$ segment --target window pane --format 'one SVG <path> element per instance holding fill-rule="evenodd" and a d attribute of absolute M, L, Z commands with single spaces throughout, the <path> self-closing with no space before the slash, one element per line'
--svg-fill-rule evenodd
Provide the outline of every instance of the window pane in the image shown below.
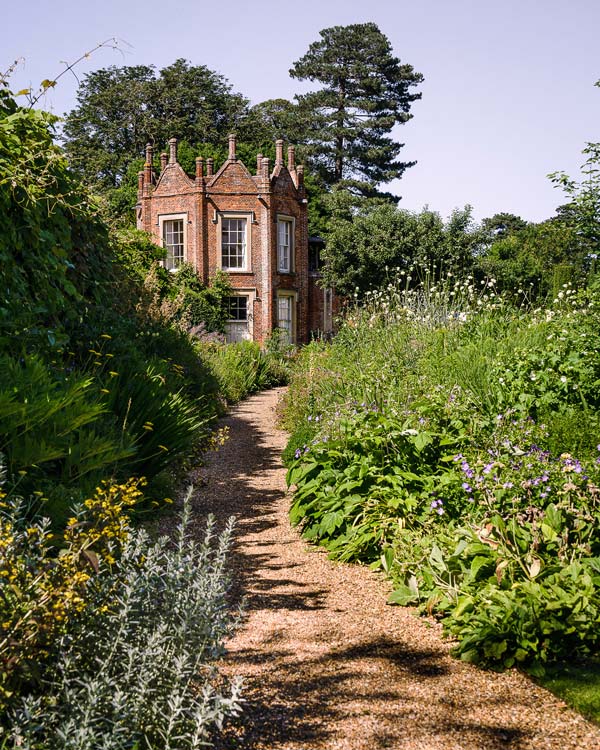
<path fill-rule="evenodd" d="M 246 218 L 224 218 L 222 221 L 221 242 L 222 262 L 222 268 L 235 270 L 244 269 L 246 266 Z"/>
<path fill-rule="evenodd" d="M 293 329 L 293 298 L 290 296 L 278 296 L 277 315 L 277 326 L 285 331 L 287 340 L 291 342 Z"/>
<path fill-rule="evenodd" d="M 228 319 L 231 321 L 248 321 L 248 296 L 233 296 L 228 298 Z"/>
<path fill-rule="evenodd" d="M 167 252 L 165 263 L 166 269 L 175 269 L 182 265 L 184 261 L 184 224 L 183 219 L 178 219 L 174 220 L 167 220 L 163 222 L 163 245 Z"/>
<path fill-rule="evenodd" d="M 278 220 L 278 270 L 281 272 L 291 272 L 291 250 L 292 234 L 291 232 L 292 222 L 288 220 Z"/>

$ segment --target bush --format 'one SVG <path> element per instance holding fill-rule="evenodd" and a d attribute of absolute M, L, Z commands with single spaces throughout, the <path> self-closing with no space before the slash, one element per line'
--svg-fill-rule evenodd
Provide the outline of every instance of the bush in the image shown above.
<path fill-rule="evenodd" d="M 257 342 L 243 341 L 229 344 L 198 344 L 198 350 L 210 368 L 219 385 L 220 391 L 229 403 L 234 403 L 253 393 L 286 382 L 287 372 L 279 357 L 261 349 Z"/>
<path fill-rule="evenodd" d="M 368 296 L 366 304 L 350 310 L 333 344 L 308 347 L 298 359 L 282 421 L 294 433 L 288 446 L 289 480 L 295 487 L 290 517 L 306 537 L 325 546 L 335 558 L 367 562 L 384 569 L 395 582 L 391 601 L 400 604 L 414 603 L 443 620 L 446 632 L 459 640 L 455 653 L 468 660 L 499 668 L 518 664 L 539 674 L 551 661 L 599 653 L 597 634 L 600 575 L 600 464 L 598 441 L 600 368 L 599 299 L 595 288 L 577 293 L 564 286 L 549 309 L 527 310 L 496 294 L 492 279 L 476 286 L 471 278 L 411 288 L 402 276 L 397 284 Z"/>
<path fill-rule="evenodd" d="M 45 653 L 43 672 L 28 682 L 12 680 L 13 692 L 5 690 L 4 697 L 8 702 L 8 738 L 18 746 L 35 750 L 64 750 L 94 746 L 117 750 L 134 747 L 151 749 L 204 747 L 226 717 L 240 710 L 240 685 L 234 680 L 229 696 L 224 693 L 212 663 L 223 651 L 223 639 L 231 633 L 232 621 L 226 605 L 228 580 L 224 570 L 232 524 L 216 539 L 213 519 L 209 519 L 202 542 L 195 541 L 190 530 L 189 493 L 174 543 L 163 537 L 153 544 L 144 530 L 132 530 L 124 523 L 113 491 L 108 487 L 103 498 L 88 503 L 69 527 L 58 568 L 48 568 L 48 541 L 41 523 L 34 530 L 22 529 L 18 510 L 13 507 L 4 517 L 3 540 L 14 548 L 10 535 L 28 540 L 5 564 L 6 578 L 25 573 L 22 556 L 26 554 L 29 585 L 43 596 L 24 599 L 21 613 L 9 615 L 13 622 L 27 622 L 26 632 L 44 633 L 44 653 L 36 640 L 27 642 L 31 659 L 19 659 L 20 667 Z M 60 616 L 47 628 L 38 628 L 61 602 Z M 3 664 L 12 663 L 14 627 L 9 660 L 4 639 Z M 97 520 L 107 506 L 111 516 L 106 523 Z M 57 587 L 57 578 L 65 583 Z"/>

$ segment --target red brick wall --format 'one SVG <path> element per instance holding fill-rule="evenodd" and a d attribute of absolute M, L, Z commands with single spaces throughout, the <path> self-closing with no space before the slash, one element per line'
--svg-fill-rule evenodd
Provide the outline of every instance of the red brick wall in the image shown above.
<path fill-rule="evenodd" d="M 141 213 L 137 226 L 149 232 L 158 244 L 162 244 L 159 222 L 160 216 L 186 213 L 186 260 L 195 266 L 205 284 L 220 266 L 220 230 L 219 215 L 229 212 L 243 212 L 254 217 L 250 224 L 250 267 L 247 272 L 229 272 L 230 282 L 235 289 L 255 290 L 253 333 L 255 340 L 263 343 L 277 324 L 277 291 L 282 290 L 296 292 L 296 337 L 299 344 L 308 341 L 311 329 L 323 327 L 317 324 L 322 313 L 320 302 L 322 296 L 309 287 L 307 209 L 304 189 L 291 155 L 290 172 L 283 163 L 281 150 L 273 172 L 269 171 L 267 159 L 263 161 L 260 174 L 252 175 L 241 162 L 235 159 L 235 141 L 230 140 L 230 157 L 215 175 L 201 176 L 201 166 L 195 180 L 187 176 L 176 162 L 176 151 L 171 150 L 171 159 L 157 180 L 150 181 L 147 169 L 138 196 Z M 279 273 L 277 259 L 277 219 L 280 214 L 294 219 L 293 269 L 291 273 Z"/>

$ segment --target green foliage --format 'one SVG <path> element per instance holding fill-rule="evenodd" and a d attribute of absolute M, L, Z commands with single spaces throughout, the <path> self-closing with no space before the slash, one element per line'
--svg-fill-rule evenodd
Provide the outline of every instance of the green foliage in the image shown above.
<path fill-rule="evenodd" d="M 551 294 L 556 294 L 564 282 L 579 284 L 585 278 L 585 254 L 582 250 L 574 228 L 554 220 L 550 220 L 539 224 L 530 224 L 523 228 L 496 236 L 478 258 L 478 270 L 481 275 L 495 278 L 501 291 L 513 291 L 520 290 L 521 296 L 528 299 L 545 298 Z"/>
<path fill-rule="evenodd" d="M 28 600 L 30 611 L 43 622 L 44 605 L 51 613 L 55 603 L 65 605 L 58 595 L 62 591 L 72 594 L 65 598 L 68 615 L 49 633 L 40 683 L 22 684 L 10 699 L 3 721 L 8 742 L 33 749 L 63 750 L 101 745 L 112 750 L 204 747 L 222 724 L 223 720 L 239 711 L 240 684 L 234 680 L 228 696 L 212 664 L 223 652 L 223 642 L 233 629 L 226 601 L 228 582 L 225 566 L 232 526 L 216 537 L 213 520 L 209 518 L 203 539 L 191 538 L 189 493 L 173 544 L 165 536 L 153 544 L 144 530 L 133 530 L 121 523 L 118 538 L 105 533 L 106 546 L 86 547 L 85 543 L 97 538 L 95 513 L 107 513 L 115 508 L 115 496 L 104 497 L 104 504 L 93 504 L 74 517 L 66 553 L 58 558 L 58 575 L 49 571 L 48 542 L 44 525 L 22 530 L 20 518 L 10 509 L 2 521 L 2 543 L 11 537 L 9 551 L 17 553 L 1 563 L 10 576 L 25 576 L 31 587 L 37 584 L 41 598 Z M 18 552 L 14 538 L 27 537 L 27 546 Z M 62 580 L 63 589 L 54 585 Z"/>
<path fill-rule="evenodd" d="M 368 290 L 382 287 L 397 270 L 419 266 L 439 277 L 441 270 L 466 273 L 472 268 L 474 252 L 480 240 L 480 234 L 472 228 L 469 206 L 461 211 L 456 210 L 446 224 L 436 212 L 425 210 L 418 214 L 398 208 L 394 205 L 377 199 L 373 200 L 358 199 L 343 191 L 335 191 L 328 200 L 331 214 L 326 233 L 326 246 L 323 252 L 323 283 L 350 297 L 356 291 L 361 296 Z"/>
<path fill-rule="evenodd" d="M 330 27 L 320 31 L 320 40 L 311 44 L 306 54 L 295 63 L 289 74 L 300 80 L 318 81 L 324 86 L 319 90 L 297 96 L 301 116 L 307 124 L 305 149 L 310 158 L 311 166 L 328 186 L 344 181 L 360 192 L 371 194 L 378 184 L 400 177 L 411 164 L 398 161 L 401 144 L 395 143 L 389 135 L 395 125 L 408 121 L 411 104 L 422 96 L 411 92 L 424 78 L 409 65 L 402 62 L 394 55 L 389 41 L 374 23 Z"/>
<path fill-rule="evenodd" d="M 547 670 L 546 674 L 539 679 L 540 683 L 589 719 L 600 724 L 600 664 L 595 660 L 590 659 L 576 662 L 559 663 Z"/>
<path fill-rule="evenodd" d="M 503 238 L 520 231 L 528 226 L 528 222 L 524 220 L 520 217 L 510 213 L 502 212 L 495 214 L 491 217 L 484 218 L 482 222 L 482 230 L 488 234 L 490 239 Z"/>
<path fill-rule="evenodd" d="M 29 347 L 52 349 L 65 342 L 63 324 L 77 319 L 84 295 L 90 302 L 98 299 L 111 276 L 110 257 L 103 254 L 106 243 L 106 231 L 94 216 L 94 211 L 77 181 L 68 172 L 65 158 L 52 141 L 52 128 L 57 118 L 45 113 L 19 108 L 0 86 L 0 224 L 3 228 L 0 242 L 0 348 L 14 351 Z"/>
<path fill-rule="evenodd" d="M 107 410 L 97 389 L 92 389 L 93 379 L 75 375 L 65 378 L 54 377 L 39 358 L 27 357 L 22 363 L 6 356 L 0 356 L 0 381 L 3 385 L 0 391 L 0 451 L 5 455 L 8 474 L 12 481 L 31 489 L 37 483 L 52 479 L 61 483 L 78 483 L 91 472 L 96 480 L 99 472 L 110 472 L 119 461 L 129 459 L 134 451 L 132 441 L 126 432 L 118 441 L 102 420 Z"/>
<path fill-rule="evenodd" d="M 140 482 L 133 480 L 121 485 L 104 483 L 96 488 L 93 495 L 72 513 L 60 538 L 50 534 L 48 519 L 31 520 L 29 506 L 40 501 L 38 490 L 27 503 L 18 498 L 8 498 L 1 487 L 5 479 L 3 466 L 0 460 L 0 709 L 0 739 L 7 707 L 17 707 L 22 693 L 41 690 L 46 671 L 58 656 L 57 643 L 90 603 L 92 573 L 98 572 L 100 559 L 109 568 L 121 550 L 128 534 L 127 515 L 141 498 Z"/>
<path fill-rule="evenodd" d="M 179 309 L 169 295 L 185 297 L 190 310 L 203 304 L 202 315 L 219 325 L 225 288 L 221 280 L 211 290 L 192 289 L 192 281 L 181 274 L 178 290 L 174 288 L 174 274 L 156 272 L 154 287 L 146 283 L 163 251 L 153 245 L 143 233 L 129 230 L 114 233 L 111 239 L 78 181 L 72 176 L 60 151 L 52 144 L 52 116 L 18 108 L 7 92 L 0 88 L 0 148 L 3 156 L 0 168 L 0 220 L 9 228 L 0 238 L 2 293 L 0 304 L 0 447 L 8 458 L 8 486 L 11 491 L 41 491 L 43 509 L 59 527 L 66 519 L 69 506 L 104 477 L 144 473 L 151 478 L 198 445 L 217 410 L 216 382 L 198 356 L 182 324 L 189 310 Z"/>
<path fill-rule="evenodd" d="M 301 525 L 306 537 L 325 546 L 335 558 L 362 561 L 384 569 L 394 582 L 393 603 L 417 605 L 441 619 L 447 633 L 457 640 L 456 652 L 462 659 L 499 669 L 518 665 L 540 675 L 551 664 L 568 658 L 597 656 L 600 606 L 600 460 L 598 451 L 599 301 L 596 288 L 578 293 L 563 286 L 549 309 L 528 310 L 497 294 L 491 280 L 478 284 L 471 278 L 411 286 L 403 275 L 386 289 L 365 295 L 364 304 L 348 310 L 341 331 L 331 344 L 312 344 L 297 360 L 284 412 L 284 426 L 295 431 L 288 447 L 289 481 L 295 487 L 290 518 Z"/>
<path fill-rule="evenodd" d="M 344 560 L 360 559 L 371 562 L 379 557 L 381 548 L 389 545 L 398 527 L 410 529 L 421 522 L 422 517 L 431 513 L 430 501 L 454 479 L 441 461 L 445 455 L 459 444 L 460 436 L 409 427 L 410 421 L 401 422 L 372 409 L 364 411 L 357 410 L 351 416 L 335 421 L 335 435 L 325 434 L 305 448 L 296 450 L 295 461 L 287 472 L 288 483 L 297 486 L 290 514 L 292 524 L 303 523 L 303 537 L 325 545 L 335 557 Z"/>
<path fill-rule="evenodd" d="M 229 344 L 210 343 L 206 344 L 198 344 L 198 348 L 219 384 L 219 391 L 229 403 L 235 403 L 250 394 L 286 382 L 287 376 L 287 365 L 278 353 L 262 350 L 258 344 L 248 341 L 243 341 Z"/>
<path fill-rule="evenodd" d="M 142 155 L 145 145 L 149 142 L 162 147 L 172 135 L 192 143 L 208 142 L 215 145 L 224 139 L 246 109 L 248 103 L 241 95 L 232 92 L 231 87 L 223 77 L 203 66 L 192 66 L 182 58 L 156 73 L 153 66 L 135 66 L 111 67 L 92 72 L 83 79 L 79 89 L 76 108 L 67 116 L 63 131 L 66 150 L 73 168 L 92 186 L 117 188 L 126 176 L 131 162 Z"/>
<path fill-rule="evenodd" d="M 600 164 L 600 143 L 587 143 L 582 153 L 587 157 L 581 168 L 582 178 L 579 182 L 571 178 L 563 172 L 556 172 L 548 175 L 556 187 L 560 187 L 570 199 L 570 216 L 573 229 L 583 247 L 584 252 L 597 254 L 600 243 L 600 173 L 598 165 Z"/>

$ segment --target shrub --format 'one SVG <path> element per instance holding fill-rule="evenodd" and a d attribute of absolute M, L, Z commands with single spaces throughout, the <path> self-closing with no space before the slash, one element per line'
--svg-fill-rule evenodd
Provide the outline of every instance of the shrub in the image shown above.
<path fill-rule="evenodd" d="M 96 555 L 86 546 L 82 548 L 67 537 L 67 557 L 77 565 L 76 551 L 86 553 L 92 564 L 76 586 L 71 586 L 73 605 L 48 644 L 49 658 L 37 689 L 10 696 L 8 736 L 15 745 L 33 750 L 65 750 L 91 746 L 117 750 L 134 747 L 151 749 L 204 747 L 226 717 L 236 713 L 240 706 L 240 682 L 234 681 L 227 696 L 212 664 L 223 651 L 223 639 L 231 632 L 232 622 L 226 603 L 228 581 L 225 571 L 226 555 L 232 528 L 230 523 L 217 539 L 213 520 L 209 518 L 203 538 L 199 543 L 191 535 L 189 493 L 174 543 L 164 537 L 152 544 L 145 530 L 132 530 L 120 520 L 117 533 L 110 533 L 101 526 L 101 536 L 109 540 L 107 548 Z M 74 540 L 96 538 L 85 519 L 111 502 L 110 496 L 100 503 L 92 501 L 71 527 Z M 45 577 L 47 555 L 43 544 L 38 553 L 42 564 L 38 576 Z M 27 542 L 35 548 L 42 536 L 36 532 Z M 13 519 L 12 528 L 19 526 L 18 518 Z M 87 530 L 75 532 L 80 523 Z"/>
<path fill-rule="evenodd" d="M 518 664 L 539 674 L 550 661 L 599 653 L 597 636 L 600 575 L 600 459 L 598 455 L 600 348 L 597 289 L 576 293 L 564 285 L 549 309 L 527 310 L 496 294 L 493 280 L 484 280 L 478 292 L 472 279 L 428 283 L 414 289 L 403 276 L 385 290 L 368 295 L 366 304 L 349 310 L 338 336 L 330 345 L 311 345 L 298 358 L 282 420 L 293 433 L 288 447 L 289 481 L 296 486 L 290 516 L 307 537 L 324 545 L 336 558 L 368 562 L 387 571 L 395 583 L 391 601 L 400 604 L 414 603 L 442 619 L 447 633 L 458 639 L 457 655 L 497 669 Z"/>
<path fill-rule="evenodd" d="M 230 403 L 235 403 L 250 394 L 285 382 L 287 373 L 278 356 L 264 352 L 256 342 L 242 341 L 229 344 L 197 344 L 198 348 L 219 383 L 220 391 Z"/>

